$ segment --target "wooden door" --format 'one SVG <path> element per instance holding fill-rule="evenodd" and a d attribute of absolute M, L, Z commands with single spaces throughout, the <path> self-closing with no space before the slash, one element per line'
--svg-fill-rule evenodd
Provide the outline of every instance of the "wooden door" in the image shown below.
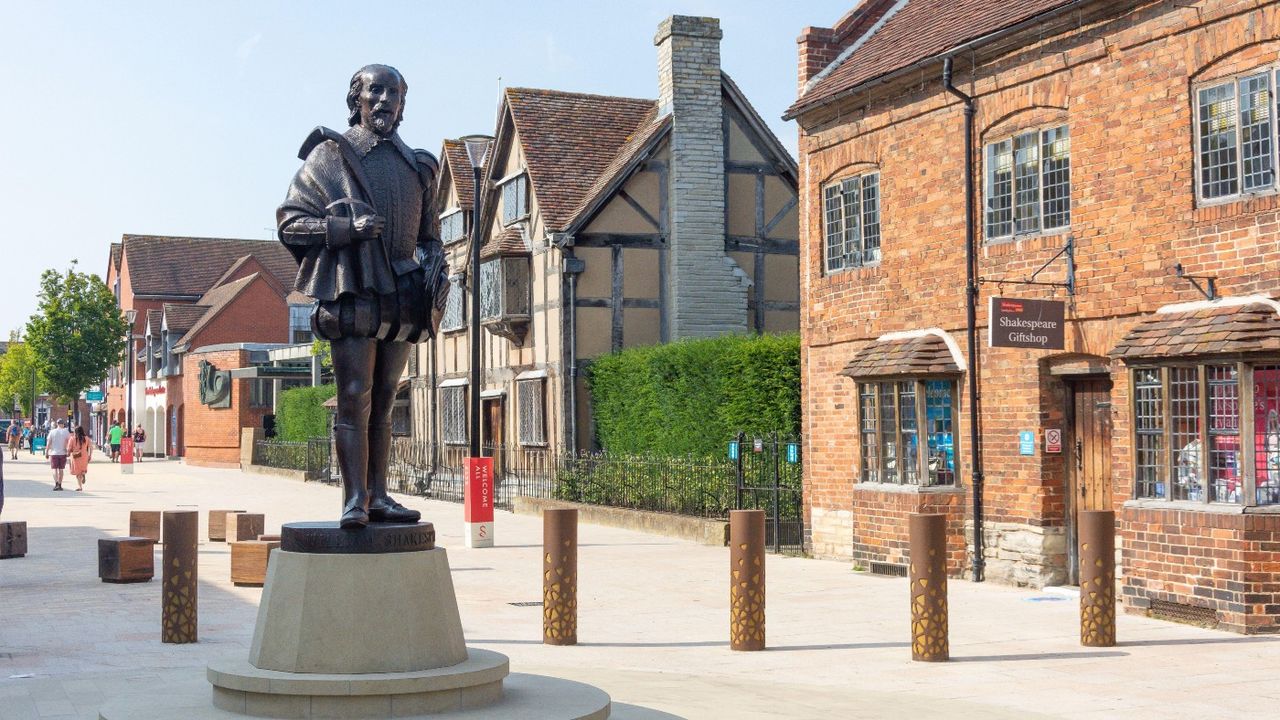
<path fill-rule="evenodd" d="M 1111 381 L 1104 377 L 1081 378 L 1071 384 L 1069 415 L 1070 436 L 1065 448 L 1069 482 L 1067 502 L 1068 522 L 1068 579 L 1071 584 L 1078 583 L 1078 513 L 1082 510 L 1112 510 L 1111 438 L 1112 432 L 1112 418 L 1110 397 Z"/>
<path fill-rule="evenodd" d="M 504 420 L 503 415 L 503 404 L 501 399 L 485 400 L 482 415 L 483 426 L 481 455 L 485 457 L 493 457 L 495 477 L 501 470 Z"/>

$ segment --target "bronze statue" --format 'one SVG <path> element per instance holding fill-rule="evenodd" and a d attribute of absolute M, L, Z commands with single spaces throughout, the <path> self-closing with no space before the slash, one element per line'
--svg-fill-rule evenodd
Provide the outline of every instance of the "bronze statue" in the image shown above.
<path fill-rule="evenodd" d="M 330 341 L 337 389 L 337 412 L 334 439 L 344 490 L 342 528 L 361 528 L 369 522 L 418 522 L 421 514 L 396 502 L 387 495 L 387 469 L 391 445 L 391 414 L 399 380 L 415 343 L 432 337 L 438 329 L 449 286 L 431 200 L 439 164 L 429 152 L 408 148 L 396 133 L 403 116 L 407 85 L 398 71 L 386 65 L 367 65 L 353 75 L 347 97 L 349 129 L 343 134 L 318 126 L 305 141 L 298 156 L 304 161 L 277 213 L 278 236 L 299 263 L 296 288 L 316 300 L 311 323 L 317 337 Z"/>

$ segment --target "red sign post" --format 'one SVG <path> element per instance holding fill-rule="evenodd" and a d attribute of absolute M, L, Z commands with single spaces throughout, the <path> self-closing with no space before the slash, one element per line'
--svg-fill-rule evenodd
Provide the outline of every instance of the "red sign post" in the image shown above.
<path fill-rule="evenodd" d="M 466 461 L 466 483 L 464 499 L 465 546 L 471 548 L 484 548 L 493 546 L 494 524 L 494 508 L 493 457 L 469 457 Z"/>
<path fill-rule="evenodd" d="M 122 473 L 127 474 L 133 473 L 134 453 L 133 455 L 134 445 L 132 438 L 129 434 L 125 434 L 121 439 L 121 451 L 120 460 Z"/>

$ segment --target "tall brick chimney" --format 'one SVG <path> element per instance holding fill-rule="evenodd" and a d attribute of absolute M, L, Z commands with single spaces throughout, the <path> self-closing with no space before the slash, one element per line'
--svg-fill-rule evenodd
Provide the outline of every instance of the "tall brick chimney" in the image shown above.
<path fill-rule="evenodd" d="M 725 167 L 719 43 L 722 35 L 718 19 L 672 15 L 660 24 L 654 42 L 658 49 L 659 85 L 659 115 L 672 114 L 671 159 L 667 198 L 670 218 L 666 259 L 665 341 L 747 331 L 747 276 L 725 252 Z"/>

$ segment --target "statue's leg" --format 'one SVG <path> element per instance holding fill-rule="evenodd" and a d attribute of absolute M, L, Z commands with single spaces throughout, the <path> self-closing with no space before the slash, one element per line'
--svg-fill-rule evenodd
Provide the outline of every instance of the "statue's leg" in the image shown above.
<path fill-rule="evenodd" d="M 389 497 L 387 493 L 388 466 L 392 441 L 391 418 L 398 386 L 410 353 L 416 346 L 408 342 L 384 341 L 378 343 L 377 356 L 375 366 L 369 430 L 369 454 L 368 481 L 370 494 L 369 513 L 370 520 L 374 522 L 417 522 L 421 516 L 418 511 L 406 508 Z"/>
<path fill-rule="evenodd" d="M 341 338 L 331 341 L 331 353 L 337 390 L 337 414 L 334 432 L 334 441 L 343 484 L 344 496 L 343 514 L 340 523 L 342 527 L 363 527 L 368 521 L 368 506 L 367 473 L 369 453 L 369 424 L 374 371 L 376 360 L 377 342 L 370 338 Z"/>

